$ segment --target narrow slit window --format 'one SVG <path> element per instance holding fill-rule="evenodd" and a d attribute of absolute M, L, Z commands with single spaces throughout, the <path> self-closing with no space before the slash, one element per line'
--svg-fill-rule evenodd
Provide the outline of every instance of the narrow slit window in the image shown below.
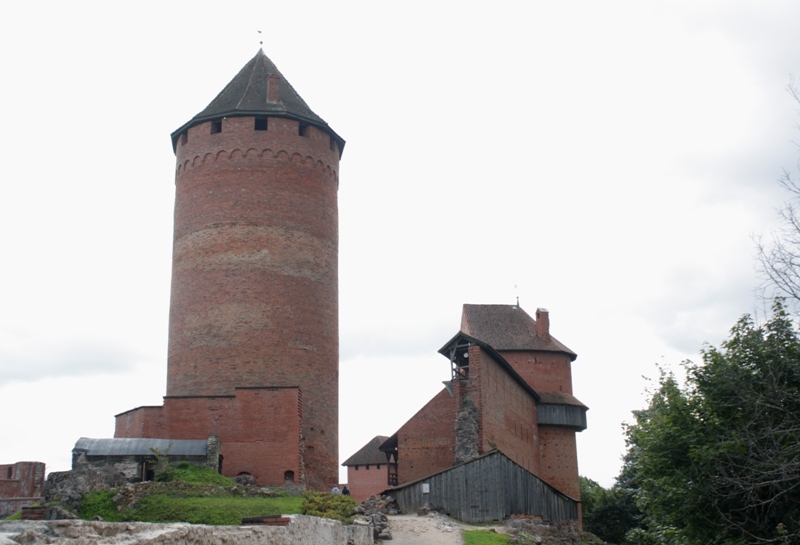
<path fill-rule="evenodd" d="M 300 123 L 298 126 L 298 134 L 303 137 L 307 136 L 308 129 L 308 125 L 306 124 Z"/>
<path fill-rule="evenodd" d="M 254 130 L 259 131 L 264 131 L 268 130 L 267 119 L 268 118 L 255 118 L 254 126 Z"/>
<path fill-rule="evenodd" d="M 180 143 L 181 145 L 185 145 L 188 141 L 188 131 L 183 131 L 185 132 L 181 133 L 180 139 Z"/>
<path fill-rule="evenodd" d="M 212 121 L 211 124 L 211 134 L 215 134 L 223 132 L 222 131 L 222 123 L 221 119 L 216 121 Z"/>

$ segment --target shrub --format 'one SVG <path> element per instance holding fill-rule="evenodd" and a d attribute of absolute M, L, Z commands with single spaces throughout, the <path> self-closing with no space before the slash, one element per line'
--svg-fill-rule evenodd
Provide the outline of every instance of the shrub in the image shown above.
<path fill-rule="evenodd" d="M 303 493 L 303 501 L 301 505 L 301 514 L 337 520 L 344 522 L 350 522 L 354 514 L 354 509 L 358 503 L 351 496 L 340 494 L 333 494 L 325 492 L 309 491 Z"/>

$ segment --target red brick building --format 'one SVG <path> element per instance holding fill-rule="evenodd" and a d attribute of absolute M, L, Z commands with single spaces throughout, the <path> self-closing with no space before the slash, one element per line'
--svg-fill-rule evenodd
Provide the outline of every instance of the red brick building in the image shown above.
<path fill-rule="evenodd" d="M 549 333 L 549 313 L 543 309 L 537 310 L 535 320 L 517 305 L 464 305 L 460 332 L 439 351 L 451 362 L 452 381 L 380 447 L 389 462 L 386 485 L 400 485 L 432 475 L 496 449 L 520 466 L 571 498 L 580 499 L 580 492 L 575 434 L 586 428 L 586 408 L 572 393 L 571 363 L 578 356 Z"/>
<path fill-rule="evenodd" d="M 344 141 L 311 109 L 261 50 L 202 112 L 171 134 L 176 157 L 176 194 L 168 359 L 167 394 L 162 407 L 140 407 L 117 416 L 115 437 L 159 437 L 177 439 L 203 439 L 216 434 L 222 439 L 223 474 L 251 473 L 261 485 L 281 485 L 287 480 L 325 491 L 338 480 L 338 171 Z"/>
<path fill-rule="evenodd" d="M 358 502 L 362 502 L 385 490 L 387 486 L 387 471 L 391 471 L 387 464 L 386 455 L 378 448 L 389 438 L 385 436 L 376 436 L 367 444 L 345 461 L 342 465 L 348 467 L 348 480 L 347 485 L 353 498 Z"/>
<path fill-rule="evenodd" d="M 0 464 L 0 518 L 13 514 L 25 507 L 43 501 L 45 477 L 45 464 L 40 462 L 18 462 L 13 464 Z"/>

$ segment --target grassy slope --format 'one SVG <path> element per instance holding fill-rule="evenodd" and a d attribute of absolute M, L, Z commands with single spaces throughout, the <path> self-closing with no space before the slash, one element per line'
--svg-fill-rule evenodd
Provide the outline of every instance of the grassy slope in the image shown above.
<path fill-rule="evenodd" d="M 234 482 L 206 468 L 201 468 L 187 464 L 180 464 L 168 472 L 169 482 L 140 484 L 135 487 L 136 495 L 127 494 L 124 490 L 119 505 L 113 501 L 119 491 L 97 491 L 86 494 L 81 502 L 79 517 L 90 520 L 98 516 L 109 522 L 142 521 L 149 522 L 184 522 L 215 525 L 238 525 L 244 517 L 300 513 L 303 498 L 296 496 L 267 497 L 259 494 L 248 494 L 245 487 L 236 487 Z"/>

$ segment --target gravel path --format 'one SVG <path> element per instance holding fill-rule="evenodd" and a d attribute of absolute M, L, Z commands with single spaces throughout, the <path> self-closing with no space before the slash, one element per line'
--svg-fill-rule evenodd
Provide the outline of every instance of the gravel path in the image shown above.
<path fill-rule="evenodd" d="M 483 526 L 479 528 L 468 525 L 437 513 L 431 513 L 426 516 L 406 515 L 389 516 L 389 528 L 393 539 L 385 545 L 463 545 L 462 533 L 463 529 L 489 529 L 489 527 Z M 501 527 L 494 528 L 499 531 Z"/>

